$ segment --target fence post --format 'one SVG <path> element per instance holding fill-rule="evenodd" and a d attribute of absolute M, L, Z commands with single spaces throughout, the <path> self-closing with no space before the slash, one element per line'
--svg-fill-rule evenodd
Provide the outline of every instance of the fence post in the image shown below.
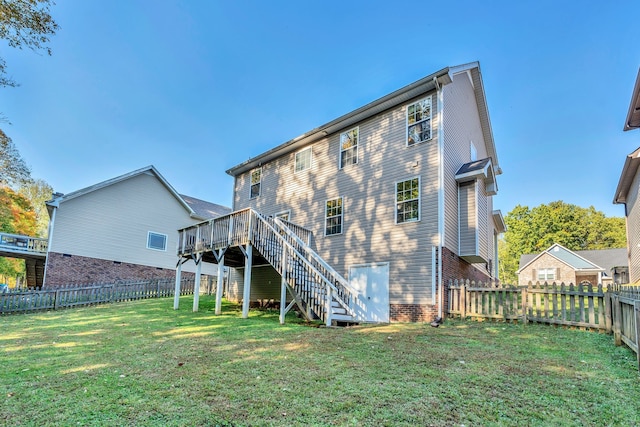
<path fill-rule="evenodd" d="M 611 292 L 607 291 L 604 295 L 604 300 L 605 322 L 605 330 L 608 334 L 612 332 L 612 296 Z"/>
<path fill-rule="evenodd" d="M 527 312 L 527 307 L 528 295 L 527 288 L 528 287 L 524 286 L 520 288 L 521 290 L 521 304 L 522 314 L 523 324 L 527 324 L 528 323 Z"/>
<path fill-rule="evenodd" d="M 638 364 L 638 368 L 640 371 L 640 300 L 634 300 L 635 326 L 636 349 L 636 355 Z"/>
<path fill-rule="evenodd" d="M 621 318 L 619 299 L 619 295 L 615 294 L 612 299 L 613 304 L 612 306 L 613 322 L 614 342 L 616 346 L 622 346 L 621 333 L 621 321 L 620 316 Z"/>
<path fill-rule="evenodd" d="M 466 302 L 467 290 L 467 286 L 465 281 L 461 279 L 460 294 L 460 316 L 463 321 L 466 317 L 466 308 L 467 304 Z"/>
<path fill-rule="evenodd" d="M 56 290 L 54 296 L 54 310 L 58 310 L 59 306 L 59 300 L 60 302 L 59 293 L 61 291 L 57 290 Z"/>

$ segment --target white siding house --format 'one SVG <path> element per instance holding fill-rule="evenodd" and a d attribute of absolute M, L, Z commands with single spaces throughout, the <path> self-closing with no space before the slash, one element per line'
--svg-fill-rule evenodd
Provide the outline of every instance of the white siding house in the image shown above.
<path fill-rule="evenodd" d="M 441 314 L 445 303 L 443 289 L 450 279 L 466 278 L 480 280 L 496 279 L 497 266 L 495 237 L 504 230 L 500 212 L 493 210 L 492 196 L 497 193 L 496 175 L 501 174 L 491 128 L 479 64 L 475 62 L 441 70 L 229 169 L 227 173 L 235 178 L 233 211 L 250 208 L 266 216 L 287 215 L 287 220 L 313 231 L 312 248 L 332 267 L 362 291 L 367 301 L 377 301 L 371 321 L 428 321 Z M 262 266 L 252 272 L 251 298 L 269 296 L 263 291 L 272 285 L 273 269 Z M 241 267 L 232 276 L 230 288 L 239 299 L 242 295 L 243 273 Z M 258 290 L 263 276 L 263 289 Z"/>
<path fill-rule="evenodd" d="M 79 283 L 103 282 L 128 279 L 173 277 L 175 273 L 178 229 L 229 212 L 228 208 L 189 197 L 179 195 L 152 165 L 65 195 L 57 194 L 47 204 L 51 218 L 44 286 L 54 286 L 72 282 Z M 203 274 L 217 275 L 217 270 L 209 265 Z M 183 271 L 196 271 L 192 263 L 186 263 Z"/>

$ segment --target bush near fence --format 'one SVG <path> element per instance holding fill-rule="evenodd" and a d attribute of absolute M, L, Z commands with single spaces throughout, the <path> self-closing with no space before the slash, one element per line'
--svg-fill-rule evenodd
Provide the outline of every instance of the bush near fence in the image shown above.
<path fill-rule="evenodd" d="M 605 331 L 614 335 L 614 341 L 616 345 L 624 344 L 636 353 L 640 370 L 640 352 L 638 344 L 640 340 L 640 286 L 620 285 L 614 284 L 607 289 L 600 284 L 595 287 L 589 283 L 572 284 L 540 283 L 518 286 L 498 284 L 491 282 L 482 283 L 465 280 L 449 281 L 448 292 L 448 316 L 454 317 L 477 319 L 490 319 L 508 321 L 534 322 Z"/>
<path fill-rule="evenodd" d="M 174 295 L 175 287 L 175 279 L 156 279 L 97 284 L 70 284 L 53 288 L 44 288 L 39 290 L 19 291 L 12 291 L 0 294 L 0 314 L 5 314 L 44 310 L 56 310 L 74 307 L 151 298 L 169 297 Z M 194 294 L 194 278 L 184 278 L 181 280 L 180 295 Z"/>

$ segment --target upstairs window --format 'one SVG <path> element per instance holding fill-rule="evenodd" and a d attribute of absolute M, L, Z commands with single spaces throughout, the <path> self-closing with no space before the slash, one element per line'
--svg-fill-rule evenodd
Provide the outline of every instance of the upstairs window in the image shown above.
<path fill-rule="evenodd" d="M 250 198 L 255 198 L 259 196 L 260 195 L 261 187 L 261 172 L 262 172 L 261 168 L 260 168 L 253 170 L 251 173 L 251 179 Z"/>
<path fill-rule="evenodd" d="M 358 152 L 359 132 L 359 128 L 357 127 L 341 134 L 340 137 L 340 169 L 348 165 L 355 164 L 358 162 Z"/>
<path fill-rule="evenodd" d="M 295 153 L 295 172 L 300 172 L 308 169 L 311 167 L 312 157 L 312 151 L 310 147 Z"/>
<path fill-rule="evenodd" d="M 166 251 L 167 239 L 167 235 L 159 233 L 149 231 L 148 234 L 147 244 L 147 248 L 150 249 L 162 251 Z"/>
<path fill-rule="evenodd" d="M 407 106 L 407 145 L 411 146 L 431 139 L 432 135 L 431 122 L 431 98 L 427 98 Z"/>
<path fill-rule="evenodd" d="M 414 178 L 396 183 L 396 223 L 398 224 L 408 222 L 420 221 L 420 180 L 418 176 Z"/>
<path fill-rule="evenodd" d="M 326 201 L 325 216 L 325 236 L 340 234 L 342 233 L 343 205 L 342 197 Z"/>

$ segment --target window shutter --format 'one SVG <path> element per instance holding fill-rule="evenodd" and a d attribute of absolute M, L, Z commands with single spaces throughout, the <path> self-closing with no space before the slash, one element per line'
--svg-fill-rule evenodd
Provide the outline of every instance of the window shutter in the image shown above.
<path fill-rule="evenodd" d="M 532 269 L 532 279 L 534 282 L 537 278 L 536 273 L 536 269 Z"/>
<path fill-rule="evenodd" d="M 559 280 L 560 280 L 560 270 L 559 266 L 556 270 L 556 279 Z"/>

